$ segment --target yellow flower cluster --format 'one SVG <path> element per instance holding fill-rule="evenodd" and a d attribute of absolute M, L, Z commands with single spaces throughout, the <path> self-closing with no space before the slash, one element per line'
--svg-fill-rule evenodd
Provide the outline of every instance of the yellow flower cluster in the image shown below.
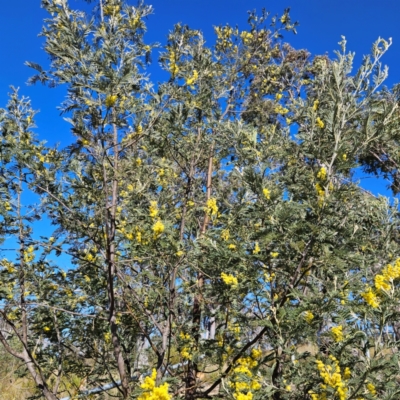
<path fill-rule="evenodd" d="M 169 385 L 166 383 L 156 388 L 156 378 L 157 374 L 154 368 L 151 376 L 147 376 L 144 381 L 140 386 L 144 391 L 138 398 L 137 400 L 171 400 L 171 397 L 168 392 Z"/>
<path fill-rule="evenodd" d="M 336 395 L 339 400 L 346 400 L 347 390 L 345 383 L 342 379 L 342 376 L 339 364 L 336 358 L 332 355 L 329 356 L 333 364 L 333 368 L 330 364 L 325 365 L 321 360 L 316 360 L 317 368 L 325 384 L 320 387 L 324 388 L 327 386 L 336 389 Z M 310 392 L 312 400 L 319 400 L 326 399 L 326 394 L 317 395 Z M 343 379 L 347 380 L 351 375 L 351 370 L 347 367 L 344 372 Z"/>
<path fill-rule="evenodd" d="M 150 204 L 149 209 L 149 213 L 150 217 L 154 218 L 157 217 L 159 211 L 158 208 L 157 201 L 151 201 Z"/>
<path fill-rule="evenodd" d="M 319 105 L 319 101 L 318 99 L 314 101 L 313 106 L 313 110 L 316 111 L 317 111 Z"/>
<path fill-rule="evenodd" d="M 164 232 L 165 228 L 165 227 L 161 220 L 157 220 L 159 221 L 156 221 L 152 228 L 152 229 L 154 233 L 154 237 L 155 239 L 157 238 Z"/>
<path fill-rule="evenodd" d="M 375 288 L 379 291 L 383 290 L 388 291 L 391 289 L 392 285 L 391 285 L 393 281 L 400 278 L 400 258 L 398 259 L 397 259 L 394 265 L 389 264 L 382 270 L 381 274 L 376 275 L 375 278 Z"/>
<path fill-rule="evenodd" d="M 343 327 L 344 326 L 341 325 L 331 328 L 331 332 L 336 343 L 337 342 L 343 341 L 344 337 L 343 332 Z"/>
<path fill-rule="evenodd" d="M 346 367 L 343 373 L 343 377 L 346 381 L 347 380 L 351 378 L 351 371 L 349 367 Z"/>
<path fill-rule="evenodd" d="M 104 7 L 104 11 L 103 12 L 105 16 L 108 16 L 113 15 L 120 11 L 120 6 L 118 5 L 108 5 Z"/>
<path fill-rule="evenodd" d="M 207 213 L 212 216 L 216 215 L 218 214 L 218 210 L 217 201 L 215 198 L 209 198 L 207 202 Z"/>
<path fill-rule="evenodd" d="M 371 383 L 368 383 L 366 386 L 368 391 L 374 396 L 377 394 L 375 386 Z"/>
<path fill-rule="evenodd" d="M 260 349 L 255 348 L 253 349 L 252 349 L 251 353 L 251 357 L 256 360 L 261 358 L 263 353 L 262 352 Z"/>
<path fill-rule="evenodd" d="M 319 118 L 321 117 L 317 117 L 316 120 L 316 124 L 317 124 L 319 128 L 323 129 L 325 125 L 324 122 Z"/>
<path fill-rule="evenodd" d="M 258 242 L 255 242 L 254 251 L 253 249 L 253 254 L 255 254 L 255 255 L 260 253 L 261 250 Z"/>
<path fill-rule="evenodd" d="M 193 356 L 190 352 L 190 348 L 193 347 L 193 343 L 191 343 L 191 337 L 189 334 L 182 331 L 181 331 L 179 335 L 179 337 L 184 343 L 185 341 L 185 345 L 180 352 L 181 357 L 186 360 L 191 360 Z"/>
<path fill-rule="evenodd" d="M 286 108 L 285 108 L 280 105 L 279 105 L 275 108 L 275 112 L 278 114 L 284 115 L 288 113 L 290 111 Z"/>
<path fill-rule="evenodd" d="M 190 340 L 191 338 L 189 334 L 188 333 L 184 333 L 182 330 L 179 335 L 179 338 L 182 340 Z"/>
<path fill-rule="evenodd" d="M 240 36 L 244 44 L 250 44 L 253 39 L 253 34 L 250 32 L 245 31 L 241 32 Z"/>
<path fill-rule="evenodd" d="M 226 26 L 221 28 L 219 27 L 215 27 L 215 32 L 217 36 L 217 48 L 231 48 L 233 45 L 232 40 L 231 38 L 232 34 L 238 35 L 238 31 L 237 29 L 233 30 L 230 26 Z"/>
<path fill-rule="evenodd" d="M 180 356 L 181 355 L 183 359 L 187 360 L 191 360 L 192 359 L 192 355 L 189 351 L 189 348 L 188 347 L 184 347 L 180 352 Z"/>
<path fill-rule="evenodd" d="M 318 203 L 320 207 L 322 206 L 324 201 L 325 191 L 319 183 L 318 182 L 315 186 L 318 196 Z"/>
<path fill-rule="evenodd" d="M 217 27 L 215 28 L 215 32 L 218 38 L 229 38 L 234 32 L 232 28 L 228 26 L 224 27 L 221 27 L 223 28 Z M 238 33 L 236 32 L 235 32 L 236 34 Z"/>
<path fill-rule="evenodd" d="M 117 96 L 115 95 L 108 95 L 105 100 L 105 104 L 107 108 L 109 108 L 115 105 L 117 98 Z"/>
<path fill-rule="evenodd" d="M 263 194 L 266 199 L 269 200 L 270 200 L 270 197 L 271 193 L 269 189 L 268 188 L 264 188 L 263 190 Z"/>
<path fill-rule="evenodd" d="M 14 269 L 14 264 L 6 259 L 2 259 L 4 260 L 1 260 L 1 265 L 6 268 L 8 273 L 12 273 L 16 271 L 15 267 Z"/>
<path fill-rule="evenodd" d="M 317 174 L 317 178 L 321 180 L 321 181 L 325 181 L 327 177 L 327 171 L 325 167 L 321 167 Z"/>
<path fill-rule="evenodd" d="M 169 69 L 172 75 L 172 77 L 174 77 L 178 74 L 179 70 L 179 68 L 177 64 L 176 63 L 176 54 L 174 50 L 170 50 L 169 60 L 170 64 Z"/>
<path fill-rule="evenodd" d="M 31 244 L 31 246 L 29 246 L 23 254 L 24 262 L 27 263 L 28 263 L 34 260 L 35 256 L 34 252 L 34 248 Z"/>
<path fill-rule="evenodd" d="M 242 357 L 237 360 L 237 365 L 234 369 L 234 374 L 230 383 L 229 382 L 230 387 L 234 390 L 233 397 L 237 400 L 252 400 L 253 396 L 253 391 L 261 390 L 261 385 L 257 380 L 253 378 L 253 370 L 258 364 L 258 360 L 262 355 L 262 351 L 258 349 L 253 349 L 250 356 Z"/>
<path fill-rule="evenodd" d="M 309 324 L 313 321 L 314 317 L 313 313 L 311 311 L 307 311 L 304 313 L 304 317 L 305 321 Z"/>
<path fill-rule="evenodd" d="M 277 258 L 279 255 L 279 253 L 277 252 L 271 252 L 270 254 L 272 258 Z"/>
<path fill-rule="evenodd" d="M 269 274 L 270 273 L 266 273 L 265 272 L 264 277 L 265 282 L 271 282 L 275 277 L 275 273 Z"/>
<path fill-rule="evenodd" d="M 224 283 L 229 286 L 233 286 L 231 287 L 233 288 L 237 287 L 238 283 L 238 279 L 234 276 L 231 274 L 225 274 L 223 271 L 220 276 Z"/>
<path fill-rule="evenodd" d="M 193 70 L 193 74 L 192 77 L 186 79 L 186 84 L 189 86 L 193 85 L 198 79 L 198 72 L 197 70 Z"/>
<path fill-rule="evenodd" d="M 379 298 L 378 298 L 376 293 L 375 292 L 371 287 L 367 287 L 365 291 L 366 292 L 361 293 L 362 298 L 366 301 L 365 302 L 373 308 L 377 308 L 379 305 Z"/>
<path fill-rule="evenodd" d="M 230 237 L 230 234 L 229 229 L 224 229 L 223 231 L 222 229 L 221 235 L 221 239 L 225 241 L 228 241 Z"/>

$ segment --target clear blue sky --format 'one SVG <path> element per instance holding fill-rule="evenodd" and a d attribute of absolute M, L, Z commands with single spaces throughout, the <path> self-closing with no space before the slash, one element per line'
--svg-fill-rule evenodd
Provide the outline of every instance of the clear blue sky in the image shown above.
<path fill-rule="evenodd" d="M 383 60 L 389 67 L 388 86 L 400 81 L 400 25 L 398 21 L 400 14 L 400 0 L 233 0 L 150 0 L 146 3 L 154 5 L 155 13 L 148 20 L 147 41 L 152 42 L 157 41 L 163 43 L 174 23 L 181 22 L 203 31 L 209 43 L 214 42 L 213 25 L 228 23 L 232 25 L 238 24 L 242 28 L 246 27 L 247 11 L 251 9 L 261 10 L 263 7 L 275 14 L 281 15 L 284 8 L 291 7 L 291 17 L 300 23 L 297 35 L 287 33 L 285 39 L 296 48 L 306 48 L 314 55 L 327 53 L 332 56 L 332 51 L 337 49 L 341 35 L 345 35 L 348 41 L 348 48 L 356 53 L 356 63 L 360 62 L 362 55 L 369 52 L 372 42 L 380 36 L 386 39 L 393 37 L 393 45 Z M 33 71 L 23 65 L 26 60 L 34 61 L 46 66 L 48 61 L 47 56 L 42 49 L 43 39 L 38 37 L 46 13 L 40 7 L 40 0 L 3 0 L 0 17 L 1 56 L 0 71 L 0 107 L 5 106 L 10 85 L 21 87 L 21 94 L 30 95 L 34 109 L 40 109 L 41 113 L 37 116 L 38 134 L 40 138 L 46 140 L 51 144 L 58 142 L 65 144 L 70 141 L 69 126 L 60 118 L 56 106 L 64 99 L 64 89 L 50 89 L 42 86 L 28 87 L 24 84 Z M 70 0 L 71 7 L 79 7 L 87 4 L 80 0 Z M 131 5 L 136 4 L 136 0 L 130 0 Z M 153 62 L 158 61 L 155 53 Z"/>

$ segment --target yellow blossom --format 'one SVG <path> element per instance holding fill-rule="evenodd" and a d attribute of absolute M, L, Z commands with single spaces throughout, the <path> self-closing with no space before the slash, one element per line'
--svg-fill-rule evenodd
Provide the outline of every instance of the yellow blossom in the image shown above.
<path fill-rule="evenodd" d="M 180 353 L 183 359 L 190 360 L 192 359 L 192 355 L 190 353 L 188 348 L 186 347 L 184 347 L 181 351 Z"/>
<path fill-rule="evenodd" d="M 175 51 L 171 50 L 170 53 L 169 58 L 170 66 L 169 64 L 169 69 L 173 77 L 175 77 L 179 71 L 179 68 L 177 64 L 176 63 L 176 55 Z"/>
<path fill-rule="evenodd" d="M 111 334 L 110 332 L 106 332 L 105 334 L 104 332 L 104 339 L 106 343 L 110 343 L 111 341 Z"/>
<path fill-rule="evenodd" d="M 365 292 L 361 293 L 361 296 L 365 301 L 368 304 L 373 308 L 377 308 L 379 305 L 379 300 L 376 294 L 372 288 L 368 287 L 367 287 Z"/>
<path fill-rule="evenodd" d="M 105 16 L 109 16 L 114 14 L 120 11 L 120 6 L 118 5 L 108 5 L 104 7 L 104 11 L 103 11 Z"/>
<path fill-rule="evenodd" d="M 159 220 L 153 225 L 152 229 L 154 233 L 154 236 L 157 237 L 161 235 L 164 232 L 165 228 L 165 227 L 161 220 Z"/>
<path fill-rule="evenodd" d="M 271 252 L 270 254 L 272 258 L 277 258 L 279 254 L 278 252 Z"/>
<path fill-rule="evenodd" d="M 375 387 L 372 383 L 368 383 L 366 386 L 368 391 L 374 396 L 375 396 L 377 392 L 376 393 L 376 389 Z"/>
<path fill-rule="evenodd" d="M 186 79 L 186 84 L 189 86 L 195 84 L 198 79 L 198 72 L 197 70 L 193 70 L 193 74 L 191 78 Z"/>
<path fill-rule="evenodd" d="M 258 242 L 256 242 L 254 247 L 253 254 L 259 254 L 261 250 Z"/>
<path fill-rule="evenodd" d="M 189 334 L 182 331 L 179 334 L 179 338 L 182 340 L 190 340 L 190 338 L 191 338 Z"/>
<path fill-rule="evenodd" d="M 324 189 L 323 189 L 319 183 L 318 182 L 315 186 L 317 192 L 319 196 L 323 197 L 325 193 Z"/>
<path fill-rule="evenodd" d="M 229 249 L 234 250 L 236 249 L 236 245 L 234 244 L 229 244 L 228 247 Z"/>
<path fill-rule="evenodd" d="M 378 274 L 378 275 L 375 276 L 375 286 L 377 290 L 385 290 L 387 291 L 391 289 L 391 287 L 390 282 L 387 281 L 383 275 Z"/>
<path fill-rule="evenodd" d="M 234 276 L 230 274 L 225 274 L 223 271 L 220 275 L 223 281 L 226 285 L 231 286 L 234 288 L 238 285 L 238 279 Z"/>
<path fill-rule="evenodd" d="M 263 190 L 263 194 L 266 199 L 269 200 L 270 200 L 270 195 L 271 193 L 269 189 L 268 188 L 264 188 Z"/>
<path fill-rule="evenodd" d="M 50 327 L 46 326 L 43 328 L 44 333 L 45 332 L 48 332 L 52 329 Z"/>
<path fill-rule="evenodd" d="M 315 100 L 313 104 L 313 109 L 315 112 L 318 108 L 319 104 L 319 100 Z"/>
<path fill-rule="evenodd" d="M 209 198 L 207 202 L 207 212 L 208 214 L 213 216 L 218 214 L 218 210 L 217 201 L 215 198 Z"/>
<path fill-rule="evenodd" d="M 255 359 L 258 359 L 262 357 L 262 351 L 259 349 L 255 348 L 253 349 L 252 349 L 251 353 L 251 357 Z"/>
<path fill-rule="evenodd" d="M 157 201 L 151 201 L 150 204 L 149 209 L 149 213 L 150 217 L 155 218 L 158 214 L 159 210 L 158 209 Z"/>
<path fill-rule="evenodd" d="M 280 105 L 279 105 L 275 108 L 275 112 L 278 114 L 284 115 L 288 113 L 290 111 L 286 108 L 285 108 Z"/>
<path fill-rule="evenodd" d="M 316 122 L 320 129 L 321 127 L 321 129 L 324 128 L 325 124 L 324 123 L 320 118 L 321 117 L 317 117 L 316 120 Z"/>
<path fill-rule="evenodd" d="M 233 397 L 234 395 L 235 400 L 251 400 L 253 399 L 253 395 L 252 392 L 249 391 L 247 394 L 241 393 L 243 392 L 234 393 Z"/>
<path fill-rule="evenodd" d="M 241 374 L 246 375 L 250 377 L 252 376 L 252 374 L 248 366 L 246 365 L 238 365 L 234 370 L 235 373 L 237 374 Z"/>
<path fill-rule="evenodd" d="M 314 317 L 313 313 L 310 311 L 306 311 L 304 314 L 304 318 L 308 324 L 311 324 L 312 320 L 313 322 Z"/>
<path fill-rule="evenodd" d="M 265 272 L 264 277 L 265 282 L 270 282 L 274 279 L 275 275 L 275 273 L 270 274 L 266 273 Z"/>
<path fill-rule="evenodd" d="M 346 367 L 343 374 L 343 378 L 346 380 L 350 379 L 351 377 L 351 371 L 349 367 Z"/>
<path fill-rule="evenodd" d="M 181 250 L 180 250 L 176 252 L 176 256 L 179 257 L 180 257 L 185 253 Z"/>
<path fill-rule="evenodd" d="M 108 95 L 106 98 L 105 103 L 106 107 L 110 108 L 110 107 L 114 106 L 115 102 L 116 104 L 117 96 L 115 95 Z"/>
<path fill-rule="evenodd" d="M 317 178 L 321 180 L 321 181 L 325 181 L 327 176 L 327 169 L 325 167 L 321 167 L 317 174 Z"/>
<path fill-rule="evenodd" d="M 339 326 L 331 328 L 331 331 L 335 341 L 338 342 L 343 341 L 344 337 L 343 332 L 343 326 L 339 325 Z"/>
<path fill-rule="evenodd" d="M 222 229 L 221 235 L 221 239 L 223 239 L 225 241 L 229 240 L 230 236 L 230 234 L 229 229 L 224 229 L 223 231 Z"/>

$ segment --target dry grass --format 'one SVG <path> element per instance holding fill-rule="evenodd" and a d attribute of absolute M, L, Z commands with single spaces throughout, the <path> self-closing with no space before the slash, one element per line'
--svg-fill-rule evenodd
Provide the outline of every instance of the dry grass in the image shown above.
<path fill-rule="evenodd" d="M 14 359 L 9 359 L 7 356 L 7 363 L 1 363 L 0 382 L 0 400 L 23 400 L 27 399 L 34 394 L 34 385 L 32 381 L 28 378 L 18 378 L 17 371 L 21 365 L 18 361 Z"/>

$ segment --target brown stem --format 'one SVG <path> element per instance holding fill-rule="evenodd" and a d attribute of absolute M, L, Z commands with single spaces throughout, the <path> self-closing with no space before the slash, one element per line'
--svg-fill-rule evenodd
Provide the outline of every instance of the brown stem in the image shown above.
<path fill-rule="evenodd" d="M 111 203 L 109 207 L 107 203 L 108 199 L 107 190 L 107 175 L 105 166 L 103 166 L 104 186 L 106 197 L 105 217 L 106 219 L 106 241 L 107 275 L 107 288 L 109 304 L 109 323 L 111 334 L 111 339 L 113 347 L 113 351 L 121 381 L 121 386 L 120 390 L 124 398 L 128 398 L 129 394 L 129 378 L 126 373 L 125 363 L 122 352 L 118 334 L 118 329 L 116 321 L 115 291 L 114 284 L 114 279 L 116 276 L 116 247 L 115 243 L 116 225 L 116 210 L 118 198 L 118 178 L 117 174 L 118 170 L 118 160 L 119 156 L 117 127 L 114 122 L 113 127 L 114 134 L 113 145 L 114 160 L 112 184 Z"/>
<path fill-rule="evenodd" d="M 204 275 L 200 269 L 197 280 L 199 292 L 195 295 L 192 314 L 192 321 L 193 325 L 192 332 L 196 347 L 198 345 L 200 337 L 201 319 L 201 312 L 202 300 L 201 290 L 204 284 Z M 196 388 L 197 383 L 198 367 L 197 363 L 190 361 L 189 360 L 187 374 L 185 399 L 189 400 L 194 399 L 197 387 Z M 207 202 L 211 198 L 213 163 L 213 145 L 212 147 L 210 156 L 208 161 L 207 182 L 207 187 L 206 198 Z M 202 237 L 205 233 L 210 220 L 208 210 L 206 210 L 201 230 Z"/>

